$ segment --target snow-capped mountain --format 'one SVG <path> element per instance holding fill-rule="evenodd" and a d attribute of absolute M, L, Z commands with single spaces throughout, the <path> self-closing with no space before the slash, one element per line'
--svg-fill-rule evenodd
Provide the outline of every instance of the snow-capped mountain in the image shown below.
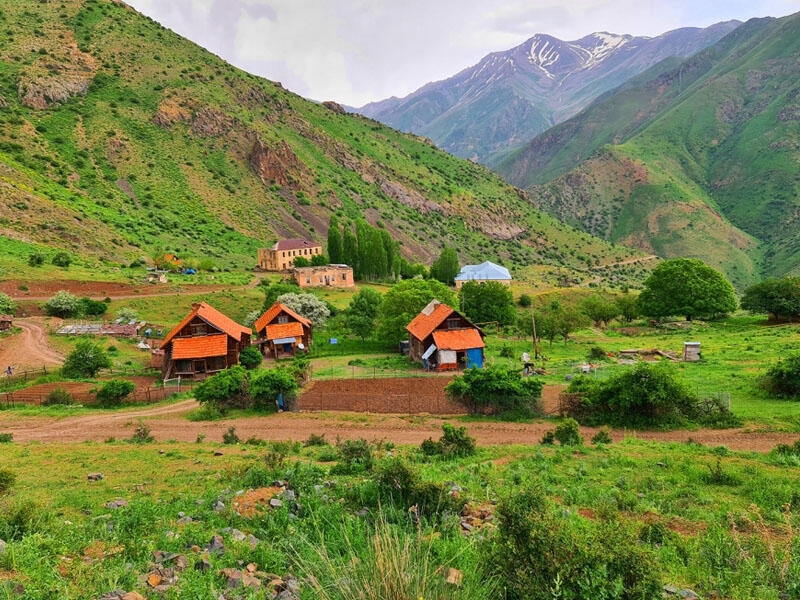
<path fill-rule="evenodd" d="M 507 51 L 489 54 L 478 63 L 445 80 L 428 84 L 404 98 L 392 98 L 366 105 L 355 111 L 399 129 L 427 136 L 440 147 L 455 155 L 493 165 L 511 149 L 518 147 L 546 129 L 576 114 L 601 94 L 613 89 L 669 57 L 685 58 L 716 42 L 741 24 L 737 21 L 730 21 L 705 28 L 682 28 L 652 38 L 597 32 L 575 41 L 563 41 L 545 34 L 537 34 L 522 44 Z"/>

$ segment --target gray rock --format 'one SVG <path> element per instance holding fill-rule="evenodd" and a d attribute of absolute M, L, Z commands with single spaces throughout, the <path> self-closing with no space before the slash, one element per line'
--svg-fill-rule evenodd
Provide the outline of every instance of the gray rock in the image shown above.
<path fill-rule="evenodd" d="M 678 596 L 683 599 L 694 600 L 699 600 L 700 597 L 691 589 L 682 589 L 678 592 Z"/>
<path fill-rule="evenodd" d="M 285 489 L 280 495 L 282 499 L 288 502 L 294 502 L 296 499 L 296 494 L 293 490 L 289 489 Z"/>
<path fill-rule="evenodd" d="M 270 498 L 269 505 L 273 508 L 278 508 L 282 506 L 283 505 L 280 499 L 276 498 L 272 498 L 271 500 Z"/>
<path fill-rule="evenodd" d="M 224 542 L 221 536 L 217 535 L 213 535 L 209 544 L 205 547 L 209 552 L 218 553 L 222 553 L 224 550 Z"/>
<path fill-rule="evenodd" d="M 254 549 L 260 542 L 260 541 L 257 537 L 252 534 L 248 534 L 246 538 L 246 540 L 250 546 L 250 547 Z"/>
<path fill-rule="evenodd" d="M 104 477 L 103 473 L 98 472 L 96 473 L 89 473 L 86 478 L 90 481 L 99 481 L 104 479 Z"/>
<path fill-rule="evenodd" d="M 213 510 L 218 512 L 224 510 L 225 508 L 225 503 L 220 500 L 218 500 L 214 502 L 213 506 Z"/>
<path fill-rule="evenodd" d="M 4 540 L 0 539 L 0 554 L 2 554 L 6 551 L 7 545 L 7 544 Z"/>
<path fill-rule="evenodd" d="M 113 509 L 117 509 L 128 506 L 128 501 L 121 499 L 110 501 L 105 504 L 105 508 Z"/>
<path fill-rule="evenodd" d="M 246 539 L 246 535 L 241 531 L 237 529 L 232 529 L 231 532 L 231 536 L 234 540 L 239 541 L 243 541 Z"/>
<path fill-rule="evenodd" d="M 210 561 L 206 558 L 202 558 L 194 564 L 194 569 L 200 571 L 204 573 L 211 569 L 211 565 Z"/>
<path fill-rule="evenodd" d="M 186 516 L 179 518 L 177 521 L 178 524 L 185 524 L 193 522 L 193 518 L 190 516 Z"/>

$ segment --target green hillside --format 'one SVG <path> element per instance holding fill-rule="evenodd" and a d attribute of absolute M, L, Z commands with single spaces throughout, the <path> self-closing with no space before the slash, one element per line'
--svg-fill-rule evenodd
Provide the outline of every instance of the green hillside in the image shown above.
<path fill-rule="evenodd" d="M 800 157 L 800 63 L 800 14 L 780 19 L 751 20 L 713 46 L 681 64 L 663 63 L 604 98 L 574 119 L 543 134 L 498 169 L 509 181 L 527 188 L 537 206 L 586 231 L 666 257 L 689 256 L 702 258 L 725 272 L 740 288 L 761 277 L 788 273 L 800 263 L 800 237 L 797 232 L 800 215 L 798 164 Z"/>
<path fill-rule="evenodd" d="M 481 166 L 444 154 L 425 139 L 399 133 L 370 119 L 342 113 L 337 105 L 311 103 L 272 82 L 244 73 L 119 2 L 104 0 L 24 3 L 0 0 L 0 27 L 4 33 L 0 54 L 0 223 L 4 275 L 29 275 L 26 260 L 31 252 L 69 251 L 75 263 L 112 269 L 167 251 L 225 269 L 251 269 L 258 249 L 284 237 L 310 237 L 324 242 L 331 213 L 349 227 L 361 218 L 390 232 L 408 259 L 430 263 L 446 244 L 458 248 L 462 261 L 492 259 L 513 267 L 545 263 L 587 272 L 625 260 L 636 253 L 581 234 L 531 207 L 524 195 Z"/>

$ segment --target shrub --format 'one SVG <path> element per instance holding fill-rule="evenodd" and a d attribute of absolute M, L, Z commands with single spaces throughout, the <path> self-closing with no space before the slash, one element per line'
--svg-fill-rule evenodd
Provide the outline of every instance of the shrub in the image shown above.
<path fill-rule="evenodd" d="M 542 384 L 539 380 L 529 377 L 522 377 L 520 373 L 503 367 L 488 365 L 481 369 L 475 368 L 468 369 L 461 375 L 454 378 L 445 388 L 446 393 L 452 398 L 466 405 L 471 412 L 534 414 L 539 412 L 539 400 L 541 396 Z"/>
<path fill-rule="evenodd" d="M 261 372 L 250 383 L 250 392 L 254 408 L 261 410 L 267 409 L 274 410 L 277 403 L 284 403 L 278 408 L 290 408 L 299 388 L 295 375 L 291 367 L 278 367 Z"/>
<path fill-rule="evenodd" d="M 364 439 L 346 440 L 337 442 L 338 464 L 333 467 L 330 472 L 340 474 L 352 474 L 372 470 L 374 460 L 372 446 Z"/>
<path fill-rule="evenodd" d="M 240 439 L 236 433 L 234 426 L 230 426 L 227 432 L 223 433 L 223 443 L 229 445 L 234 445 L 240 443 Z"/>
<path fill-rule="evenodd" d="M 578 422 L 574 419 L 568 418 L 556 426 L 554 433 L 554 437 L 562 446 L 575 445 L 583 445 L 583 438 L 580 433 Z"/>
<path fill-rule="evenodd" d="M 0 443 L 11 443 L 13 440 L 13 433 L 0 433 Z"/>
<path fill-rule="evenodd" d="M 240 364 L 250 371 L 260 366 L 263 360 L 263 357 L 257 346 L 249 346 L 244 348 L 240 354 L 239 359 Z"/>
<path fill-rule="evenodd" d="M 109 407 L 118 406 L 135 390 L 135 383 L 125 380 L 117 379 L 112 379 L 103 384 L 96 392 L 96 398 L 101 407 Z"/>
<path fill-rule="evenodd" d="M 383 503 L 392 502 L 404 511 L 413 505 L 416 515 L 431 517 L 443 511 L 459 512 L 463 507 L 464 503 L 451 495 L 443 484 L 422 480 L 418 471 L 401 458 L 394 457 L 379 464 L 376 470 L 376 480 L 378 484 L 380 498 Z"/>
<path fill-rule="evenodd" d="M 107 368 L 111 366 L 111 362 L 103 349 L 99 344 L 87 339 L 83 339 L 78 341 L 75 348 L 67 357 L 62 367 L 62 374 L 69 379 L 93 378 L 101 368 Z"/>
<path fill-rule="evenodd" d="M 518 301 L 518 305 L 523 308 L 527 308 L 531 306 L 532 302 L 532 297 L 528 294 L 524 294 L 524 293 L 520 295 Z"/>
<path fill-rule="evenodd" d="M 237 365 L 219 372 L 206 379 L 195 387 L 194 393 L 197 400 L 204 405 L 220 411 L 233 406 L 243 408 L 249 407 L 250 397 L 248 376 L 244 367 Z"/>
<path fill-rule="evenodd" d="M 461 427 L 457 428 L 448 423 L 442 425 L 443 434 L 437 442 L 429 438 L 421 443 L 420 447 L 423 453 L 428 456 L 437 455 L 448 457 L 463 457 L 475 454 L 475 439 L 469 436 L 465 427 Z"/>
<path fill-rule="evenodd" d="M 562 510 L 549 504 L 541 489 L 526 491 L 505 500 L 498 505 L 497 515 L 499 522 L 497 533 L 485 556 L 483 567 L 489 576 L 497 577 L 506 584 L 507 599 L 549 600 L 553 598 L 585 598 L 660 599 L 663 593 L 653 552 L 640 544 L 633 533 L 620 522 L 613 519 L 596 523 L 585 521 L 579 517 L 571 517 Z"/>
<path fill-rule="evenodd" d="M 58 387 L 48 393 L 48 394 L 42 402 L 42 406 L 70 405 L 74 403 L 74 399 L 71 394 L 62 388 Z"/>
<path fill-rule="evenodd" d="M 134 431 L 134 434 L 132 435 L 131 442 L 139 444 L 150 443 L 154 441 L 154 439 L 151 435 L 151 429 L 144 422 L 140 420 Z"/>
<path fill-rule="evenodd" d="M 554 445 L 555 441 L 555 435 L 553 430 L 547 430 L 543 435 L 540 441 L 540 444 L 545 445 Z"/>
<path fill-rule="evenodd" d="M 99 300 L 93 300 L 88 297 L 81 297 L 78 302 L 79 305 L 78 310 L 80 314 L 87 316 L 99 316 L 104 314 L 107 310 L 108 306 L 106 302 Z"/>
<path fill-rule="evenodd" d="M 312 433 L 303 443 L 304 447 L 324 446 L 328 446 L 329 442 L 325 438 L 325 434 L 320 434 L 322 435 Z"/>
<path fill-rule="evenodd" d="M 71 265 L 72 260 L 69 254 L 65 252 L 57 252 L 53 257 L 51 261 L 52 264 L 63 268 L 67 268 Z"/>
<path fill-rule="evenodd" d="M 591 443 L 594 445 L 602 445 L 611 444 L 613 440 L 612 439 L 609 430 L 605 428 L 603 428 L 598 431 L 595 434 L 591 439 Z"/>
<path fill-rule="evenodd" d="M 11 297 L 7 294 L 0 292 L 0 314 L 4 314 L 13 315 L 16 310 L 16 304 Z"/>
<path fill-rule="evenodd" d="M 800 353 L 796 353 L 782 359 L 768 370 L 762 380 L 763 387 L 770 393 L 779 397 L 793 399 L 800 396 Z"/>
<path fill-rule="evenodd" d="M 589 351 L 587 355 L 587 359 L 594 362 L 603 361 L 607 359 L 607 355 L 606 351 L 602 348 L 598 346 L 593 346 Z"/>
<path fill-rule="evenodd" d="M 24 501 L 8 505 L 3 506 L 0 512 L 0 539 L 7 540 L 20 540 L 28 534 L 34 532 L 36 519 L 41 516 L 41 512 L 35 504 L 29 501 Z"/>
<path fill-rule="evenodd" d="M 28 256 L 28 265 L 32 267 L 37 267 L 41 266 L 44 262 L 44 255 L 39 252 L 34 252 Z"/>
<path fill-rule="evenodd" d="M 14 484 L 16 480 L 16 474 L 9 469 L 5 468 L 0 468 L 0 495 L 8 493 Z"/>

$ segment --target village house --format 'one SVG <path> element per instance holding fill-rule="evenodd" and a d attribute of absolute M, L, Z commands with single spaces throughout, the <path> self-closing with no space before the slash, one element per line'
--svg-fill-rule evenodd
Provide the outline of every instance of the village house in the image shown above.
<path fill-rule="evenodd" d="M 279 302 L 275 302 L 255 323 L 256 338 L 255 342 L 259 345 L 262 354 L 278 358 L 283 355 L 294 355 L 298 349 L 307 352 L 312 340 L 312 325 L 311 321 L 301 316 L 288 307 Z"/>
<path fill-rule="evenodd" d="M 504 267 L 493 263 L 488 260 L 478 265 L 465 265 L 454 279 L 456 290 L 460 289 L 468 281 L 475 281 L 481 283 L 492 281 L 497 281 L 505 285 L 510 285 L 512 279 L 509 270 Z"/>
<path fill-rule="evenodd" d="M 326 266 L 302 267 L 296 267 L 292 270 L 292 274 L 295 281 L 301 288 L 312 287 L 350 287 L 354 286 L 353 269 L 347 265 L 339 264 L 331 264 Z"/>
<path fill-rule="evenodd" d="M 258 250 L 258 268 L 265 271 L 285 271 L 291 269 L 294 265 L 295 258 L 300 257 L 304 257 L 310 261 L 312 257 L 323 253 L 323 249 L 321 245 L 315 242 L 297 238 L 278 241 L 273 247 Z"/>
<path fill-rule="evenodd" d="M 406 327 L 409 334 L 409 355 L 411 359 L 422 363 L 425 368 L 439 370 L 453 370 L 463 367 L 482 367 L 484 362 L 484 332 L 467 319 L 450 307 L 434 299 Z"/>
<path fill-rule="evenodd" d="M 239 355 L 244 348 L 250 345 L 251 329 L 242 326 L 204 302 L 192 304 L 192 311 L 166 335 L 159 348 L 162 354 L 159 361 L 158 354 L 154 354 L 154 362 L 161 362 L 162 375 L 165 379 L 177 377 L 200 379 L 239 363 Z"/>

